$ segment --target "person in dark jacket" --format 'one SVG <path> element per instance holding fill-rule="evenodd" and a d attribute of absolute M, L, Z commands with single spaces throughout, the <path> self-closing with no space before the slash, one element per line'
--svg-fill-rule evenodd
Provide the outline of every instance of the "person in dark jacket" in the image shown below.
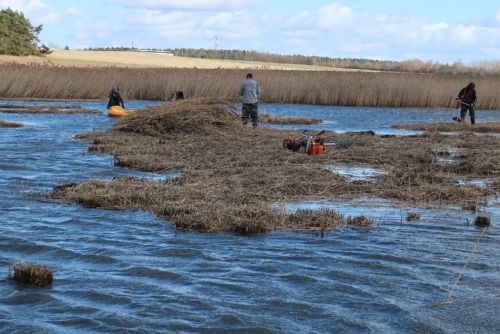
<path fill-rule="evenodd" d="M 460 111 L 460 118 L 456 120 L 464 123 L 467 111 L 469 111 L 469 115 L 471 124 L 475 124 L 475 112 L 474 105 L 477 99 L 475 87 L 475 82 L 470 82 L 467 86 L 461 89 L 457 96 L 455 100 L 459 103 Z"/>
<path fill-rule="evenodd" d="M 119 86 L 113 86 L 110 92 L 109 93 L 109 99 L 108 103 L 107 108 L 108 109 L 113 106 L 117 106 L 121 105 L 123 109 L 124 108 L 125 108 L 123 100 L 121 95 Z"/>

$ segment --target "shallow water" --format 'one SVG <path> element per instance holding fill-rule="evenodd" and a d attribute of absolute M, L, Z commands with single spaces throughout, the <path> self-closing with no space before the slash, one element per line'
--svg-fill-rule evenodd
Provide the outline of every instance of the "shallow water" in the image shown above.
<path fill-rule="evenodd" d="M 313 202 L 290 205 L 285 209 L 304 207 L 331 207 L 347 215 L 370 215 L 375 227 L 369 230 L 346 228 L 320 236 L 314 233 L 275 232 L 260 236 L 248 237 L 220 233 L 208 234 L 174 231 L 169 224 L 143 212 L 88 209 L 69 203 L 61 203 L 33 198 L 31 192 L 49 190 L 55 185 L 91 178 L 111 178 L 115 176 L 160 177 L 115 167 L 111 156 L 87 153 L 88 143 L 72 139 L 74 135 L 91 130 L 103 130 L 116 121 L 107 117 L 101 103 L 74 103 L 103 110 L 103 115 L 32 115 L 0 114 L 0 119 L 28 124 L 23 128 L 0 128 L 0 269 L 5 279 L 0 280 L 0 333 L 161 333 L 170 332 L 193 333 L 325 333 L 336 332 L 399 333 L 403 332 L 452 333 L 497 333 L 500 323 L 496 311 L 500 306 L 500 236 L 498 228 L 500 207 L 488 207 L 481 213 L 491 217 L 493 225 L 477 245 L 477 249 L 452 297 L 453 304 L 432 308 L 427 306 L 444 301 L 481 233 L 473 224 L 474 214 L 455 208 L 441 210 L 417 208 L 394 208 L 387 202 L 371 199 L 354 203 Z M 386 126 L 391 123 L 418 122 L 448 118 L 449 110 L 385 109 L 267 105 L 263 104 L 260 111 L 294 116 L 326 117 L 330 129 L 340 131 L 393 131 Z M 16 261 L 41 262 L 50 266 L 55 272 L 54 284 L 48 288 L 34 288 L 7 280 L 8 269 Z M 480 118 L 492 117 L 500 120 L 500 112 L 480 112 Z M 405 219 L 408 212 L 418 213 L 421 219 L 410 223 Z M 137 107 L 154 102 L 131 101 L 126 106 Z"/>

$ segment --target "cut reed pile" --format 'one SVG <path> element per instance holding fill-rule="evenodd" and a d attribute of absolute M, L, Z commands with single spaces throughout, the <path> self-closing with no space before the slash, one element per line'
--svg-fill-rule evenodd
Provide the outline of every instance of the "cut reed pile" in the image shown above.
<path fill-rule="evenodd" d="M 23 124 L 10 122 L 6 121 L 0 120 L 0 127 L 23 127 Z"/>
<path fill-rule="evenodd" d="M 399 73 L 336 72 L 269 70 L 252 70 L 254 76 L 259 82 L 262 88 L 261 102 L 359 106 L 404 107 L 451 107 L 455 105 L 454 98 L 462 87 L 471 81 L 475 81 L 479 97 L 477 107 L 481 109 L 500 109 L 500 77 L 495 76 Z M 160 100 L 169 97 L 172 91 L 181 90 L 189 97 L 210 97 L 238 99 L 239 87 L 248 70 L 236 69 L 153 68 L 77 67 L 62 67 L 43 65 L 0 64 L 0 96 L 7 98 L 35 98 L 106 99 L 109 89 L 116 84 L 121 86 L 124 99 L 135 99 Z"/>
<path fill-rule="evenodd" d="M 223 101 L 212 99 L 189 99 L 170 104 L 146 109 L 123 119 L 111 129 L 103 133 L 91 132 L 80 137 L 91 141 L 90 151 L 113 154 L 117 165 L 147 171 L 163 172 L 182 171 L 182 177 L 159 182 L 130 178 L 116 178 L 112 181 L 92 180 L 56 187 L 53 193 L 54 198 L 70 200 L 90 207 L 139 209 L 149 211 L 172 222 L 176 229 L 207 231 L 228 231 L 240 233 L 259 233 L 280 228 L 321 231 L 335 228 L 346 223 L 346 219 L 332 212 L 313 213 L 309 210 L 287 215 L 273 204 L 324 198 L 335 200 L 371 196 L 427 204 L 459 204 L 464 201 L 480 200 L 499 191 L 499 183 L 487 188 L 456 184 L 455 180 L 476 177 L 500 178 L 500 138 L 463 135 L 457 136 L 441 136 L 435 133 L 427 133 L 421 136 L 384 138 L 368 132 L 339 134 L 325 133 L 326 142 L 351 142 L 345 149 L 329 149 L 321 156 L 311 156 L 282 149 L 282 140 L 294 133 L 274 129 L 242 127 L 239 119 Z M 334 163 L 383 167 L 387 173 L 377 177 L 377 182 L 350 181 L 326 169 Z M 454 164 L 441 164 L 437 153 L 457 146 L 461 153 Z M 350 219 L 354 225 L 360 222 Z"/>
<path fill-rule="evenodd" d="M 30 263 L 16 263 L 13 267 L 9 269 L 9 278 L 16 281 L 32 285 L 39 286 L 45 286 L 50 285 L 53 281 L 53 271 L 47 266 L 42 264 Z"/>
<path fill-rule="evenodd" d="M 73 106 L 50 105 L 27 105 L 5 104 L 0 104 L 0 112 L 5 113 L 32 114 L 102 114 L 102 112 L 98 110 L 92 109 L 84 109 L 80 106 L 72 105 Z"/>
<path fill-rule="evenodd" d="M 274 124 L 278 124 L 303 125 L 307 125 L 318 124 L 322 123 L 322 120 L 317 118 L 294 117 L 276 117 L 272 115 L 264 113 L 260 113 L 259 116 L 259 122 L 266 123 Z"/>
<path fill-rule="evenodd" d="M 392 126 L 394 128 L 411 130 L 420 131 L 430 131 L 453 132 L 464 132 L 493 133 L 500 133 L 500 122 L 496 122 L 478 123 L 472 125 L 465 123 L 454 122 L 450 121 L 449 123 L 427 123 L 405 124 L 400 124 Z"/>

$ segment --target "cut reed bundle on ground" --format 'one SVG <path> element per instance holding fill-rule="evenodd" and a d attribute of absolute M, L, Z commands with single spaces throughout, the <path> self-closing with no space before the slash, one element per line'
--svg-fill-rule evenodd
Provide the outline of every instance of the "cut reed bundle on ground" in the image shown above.
<path fill-rule="evenodd" d="M 9 269 L 9 278 L 16 281 L 36 286 L 46 286 L 52 284 L 53 280 L 53 271 L 47 266 L 42 264 L 30 263 L 16 263 L 13 267 Z"/>
<path fill-rule="evenodd" d="M 241 233 L 261 233 L 279 228 L 321 230 L 334 229 L 347 221 L 332 212 L 313 213 L 309 211 L 287 214 L 272 204 L 295 202 L 320 198 L 336 200 L 372 196 L 415 203 L 440 204 L 458 204 L 483 199 L 495 193 L 496 185 L 481 187 L 456 184 L 457 179 L 500 176 L 500 138 L 463 135 L 445 136 L 433 133 L 409 137 L 381 137 L 369 132 L 359 133 L 325 133 L 324 137 L 327 142 L 350 142 L 345 149 L 327 149 L 323 155 L 313 156 L 282 149 L 282 140 L 294 133 L 275 129 L 263 128 L 254 129 L 243 127 L 238 117 L 224 101 L 213 99 L 189 99 L 146 109 L 121 120 L 111 129 L 103 133 L 92 132 L 80 137 L 91 141 L 90 151 L 113 154 L 117 165 L 146 171 L 165 172 L 180 171 L 181 177 L 160 182 L 129 178 L 117 178 L 111 181 L 93 180 L 54 188 L 53 197 L 74 201 L 90 207 L 144 209 L 172 222 L 177 229 L 207 231 L 227 231 Z M 328 170 L 328 166 L 336 163 L 355 166 L 362 165 L 382 168 L 387 172 L 376 177 L 376 182 L 350 181 Z M 455 164 L 443 165 L 439 160 L 439 152 L 451 147 L 457 147 L 461 152 Z"/>

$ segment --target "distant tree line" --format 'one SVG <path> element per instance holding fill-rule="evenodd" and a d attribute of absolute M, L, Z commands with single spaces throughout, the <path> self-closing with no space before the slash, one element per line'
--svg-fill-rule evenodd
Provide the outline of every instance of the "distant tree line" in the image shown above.
<path fill-rule="evenodd" d="M 39 41 L 38 36 L 44 25 L 32 26 L 29 20 L 25 17 L 23 13 L 18 11 L 14 11 L 9 8 L 0 11 L 0 54 L 20 56 L 37 55 L 45 55 L 51 52 L 49 48 L 43 44 L 39 46 Z"/>
<path fill-rule="evenodd" d="M 483 62 L 475 66 L 469 66 L 464 64 L 459 60 L 451 64 L 443 64 L 431 61 L 424 61 L 417 59 L 412 59 L 403 61 L 381 60 L 358 58 L 343 58 L 297 55 L 285 55 L 263 52 L 243 50 L 226 50 L 204 49 L 180 48 L 171 49 L 167 48 L 162 49 L 158 48 L 154 48 L 147 51 L 172 53 L 174 56 L 211 59 L 230 60 L 272 63 L 281 63 L 351 69 L 396 72 L 432 73 L 469 74 L 475 74 L 500 75 L 500 62 Z M 135 47 L 100 47 L 94 48 L 90 47 L 83 50 L 92 51 L 146 51 L 143 49 L 139 49 Z"/>
<path fill-rule="evenodd" d="M 283 55 L 256 51 L 236 50 L 197 49 L 183 48 L 176 48 L 171 51 L 176 56 L 202 58 L 263 62 L 284 63 L 316 66 L 381 71 L 417 72 L 424 73 L 459 73 L 478 72 L 482 68 L 476 68 L 464 65 L 460 60 L 450 65 L 416 59 L 402 61 L 380 60 L 357 58 L 341 58 L 314 56 L 294 55 Z M 500 72 L 499 66 L 492 66 L 489 64 L 489 73 L 494 67 L 497 72 Z"/>

